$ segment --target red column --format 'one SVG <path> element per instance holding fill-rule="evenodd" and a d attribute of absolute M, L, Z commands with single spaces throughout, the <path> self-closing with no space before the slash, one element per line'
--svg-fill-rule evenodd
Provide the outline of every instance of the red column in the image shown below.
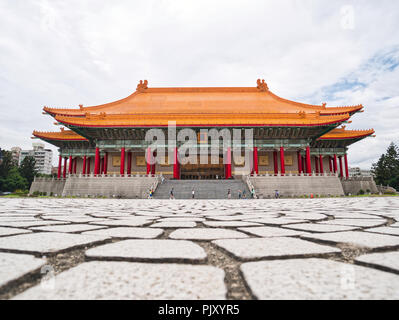
<path fill-rule="evenodd" d="M 319 155 L 320 169 L 320 174 L 324 174 L 323 161 L 323 156 L 321 155 Z"/>
<path fill-rule="evenodd" d="M 125 147 L 121 148 L 121 157 L 120 170 L 120 174 L 123 175 L 124 175 L 125 167 L 125 148 L 123 148 Z"/>
<path fill-rule="evenodd" d="M 88 157 L 87 162 L 87 168 L 86 173 L 88 174 L 92 173 L 89 171 L 92 169 L 90 168 L 91 162 L 91 157 Z"/>
<path fill-rule="evenodd" d="M 73 162 L 72 156 L 69 156 L 68 172 L 70 174 L 72 174 L 72 160 Z"/>
<path fill-rule="evenodd" d="M 332 161 L 331 156 L 328 157 L 329 165 L 329 172 L 331 173 L 333 171 L 332 166 Z"/>
<path fill-rule="evenodd" d="M 344 155 L 345 167 L 345 174 L 347 180 L 349 177 L 349 170 L 348 163 L 347 154 Z"/>
<path fill-rule="evenodd" d="M 298 173 L 301 174 L 302 172 L 302 157 L 300 151 L 297 151 L 298 167 Z"/>
<path fill-rule="evenodd" d="M 98 175 L 99 174 L 100 166 L 100 152 L 98 146 L 95 151 L 95 162 L 94 171 L 94 175 Z"/>
<path fill-rule="evenodd" d="M 281 171 L 281 175 L 285 175 L 285 168 L 284 151 L 284 147 L 280 147 L 280 163 Z"/>
<path fill-rule="evenodd" d="M 99 174 L 103 174 L 104 165 L 103 167 L 104 164 L 103 161 L 103 157 L 100 156 L 100 170 Z"/>
<path fill-rule="evenodd" d="M 310 146 L 306 147 L 306 166 L 307 174 L 311 175 L 311 166 L 310 151 L 310 147 L 308 147 Z"/>
<path fill-rule="evenodd" d="M 259 174 L 258 165 L 258 151 L 257 147 L 254 147 L 253 154 L 253 172 L 257 174 Z"/>
<path fill-rule="evenodd" d="M 74 160 L 73 173 L 76 174 L 77 172 L 77 163 L 78 159 L 77 156 Z"/>
<path fill-rule="evenodd" d="M 63 156 L 59 155 L 59 159 L 58 168 L 57 178 L 60 179 L 61 177 L 61 172 L 62 168 L 61 170 L 62 164 L 62 157 Z"/>
<path fill-rule="evenodd" d="M 224 178 L 228 179 L 231 178 L 231 148 L 227 148 L 227 155 L 226 159 L 227 157 L 226 170 L 226 177 Z"/>
<path fill-rule="evenodd" d="M 178 149 L 179 148 L 175 147 L 174 155 L 174 159 L 173 174 L 174 179 L 180 179 L 179 169 L 178 162 Z M 148 168 L 147 169 L 148 171 Z"/>
<path fill-rule="evenodd" d="M 302 158 L 302 172 L 305 173 L 306 173 L 306 158 L 304 155 Z"/>
<path fill-rule="evenodd" d="M 275 151 L 273 152 L 274 168 L 274 174 L 277 175 L 278 173 L 278 168 L 277 151 Z"/>
<path fill-rule="evenodd" d="M 106 174 L 107 174 L 108 164 L 108 153 L 106 152 L 104 156 L 104 168 L 103 173 Z"/>
<path fill-rule="evenodd" d="M 334 174 L 335 173 L 337 173 L 337 158 L 336 154 L 334 154 L 333 163 Z"/>
<path fill-rule="evenodd" d="M 67 157 L 65 157 L 64 160 L 63 174 L 63 178 L 66 178 L 66 174 L 67 162 Z"/>
<path fill-rule="evenodd" d="M 151 149 L 149 148 L 147 148 L 146 160 L 147 166 L 147 175 L 151 173 Z M 177 163 L 175 158 L 175 162 L 174 167 Z M 175 152 L 176 154 L 176 149 Z"/>
<path fill-rule="evenodd" d="M 131 175 L 131 168 L 132 154 L 133 153 L 129 152 L 127 154 L 127 175 Z"/>
<path fill-rule="evenodd" d="M 340 171 L 339 175 L 342 179 L 343 177 L 343 169 L 342 156 L 339 156 L 339 161 Z"/>
<path fill-rule="evenodd" d="M 318 157 L 316 156 L 314 157 L 315 163 L 315 168 L 316 174 L 319 174 L 319 164 Z"/>
<path fill-rule="evenodd" d="M 86 173 L 86 167 L 87 157 L 86 154 L 83 158 L 82 173 L 84 176 Z"/>

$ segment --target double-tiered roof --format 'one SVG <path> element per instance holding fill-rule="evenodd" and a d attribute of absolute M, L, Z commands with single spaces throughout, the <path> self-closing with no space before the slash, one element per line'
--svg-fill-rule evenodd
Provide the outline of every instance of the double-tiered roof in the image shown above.
<path fill-rule="evenodd" d="M 170 122 L 175 122 L 177 127 L 230 127 L 281 128 L 280 133 L 289 137 L 301 135 L 307 138 L 312 137 L 316 140 L 359 139 L 373 134 L 375 130 L 361 131 L 355 132 L 336 128 L 349 120 L 352 115 L 358 112 L 362 112 L 363 106 L 327 107 L 325 103 L 318 105 L 304 104 L 281 98 L 270 91 L 264 80 L 257 80 L 257 87 L 218 87 L 170 88 L 150 88 L 146 80 L 140 82 L 135 92 L 126 98 L 113 102 L 97 106 L 73 108 L 52 108 L 44 107 L 43 111 L 54 117 L 58 123 L 64 125 L 72 130 L 55 133 L 48 133 L 34 132 L 34 136 L 49 141 L 82 141 L 108 138 L 111 136 L 95 133 L 103 129 L 116 130 L 135 129 L 157 127 L 167 127 Z M 307 130 L 308 136 L 301 132 L 290 128 L 303 128 Z M 119 136 L 126 136 L 126 131 L 120 131 Z"/>

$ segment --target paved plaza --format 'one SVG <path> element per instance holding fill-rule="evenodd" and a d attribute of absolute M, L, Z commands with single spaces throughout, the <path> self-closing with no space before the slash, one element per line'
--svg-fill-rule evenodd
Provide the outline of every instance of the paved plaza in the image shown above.
<path fill-rule="evenodd" d="M 399 197 L 288 199 L 270 200 L 139 200 L 75 199 L 0 199 L 0 299 L 399 299 Z"/>

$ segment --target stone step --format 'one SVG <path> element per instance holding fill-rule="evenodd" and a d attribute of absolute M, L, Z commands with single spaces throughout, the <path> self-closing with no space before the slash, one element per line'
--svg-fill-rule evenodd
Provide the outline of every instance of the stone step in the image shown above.
<path fill-rule="evenodd" d="M 174 197 L 177 199 L 192 199 L 192 190 L 194 189 L 196 199 L 228 199 L 228 189 L 230 189 L 232 199 L 238 199 L 239 189 L 242 193 L 245 189 L 246 197 L 250 199 L 250 193 L 246 184 L 241 180 L 235 180 L 166 180 L 161 184 L 159 184 L 157 189 L 154 194 L 155 199 L 170 199 L 170 192 L 173 187 L 174 193 Z"/>

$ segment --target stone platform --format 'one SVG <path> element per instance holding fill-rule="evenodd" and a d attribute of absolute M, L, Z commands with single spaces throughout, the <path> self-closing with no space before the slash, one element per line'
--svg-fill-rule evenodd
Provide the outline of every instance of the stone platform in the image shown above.
<path fill-rule="evenodd" d="M 350 198 L 263 200 L 140 200 L 76 199 L 0 199 L 0 299 L 399 299 L 399 197 L 374 198 Z"/>

